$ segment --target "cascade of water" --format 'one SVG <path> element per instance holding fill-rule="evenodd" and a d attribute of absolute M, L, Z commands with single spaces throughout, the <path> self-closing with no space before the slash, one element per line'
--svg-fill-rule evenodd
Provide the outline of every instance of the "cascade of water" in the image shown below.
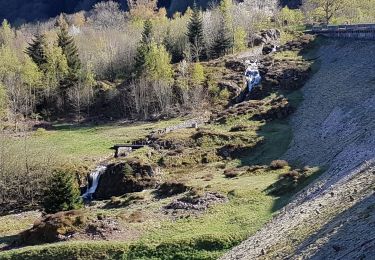
<path fill-rule="evenodd" d="M 89 176 L 89 180 L 86 192 L 81 196 L 85 199 L 92 199 L 92 196 L 95 192 L 98 186 L 99 180 L 102 173 L 104 173 L 107 168 L 107 166 L 99 165 L 95 170 L 91 172 Z"/>

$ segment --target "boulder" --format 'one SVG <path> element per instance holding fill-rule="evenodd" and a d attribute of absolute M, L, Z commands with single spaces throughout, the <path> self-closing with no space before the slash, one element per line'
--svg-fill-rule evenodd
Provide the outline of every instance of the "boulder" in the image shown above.
<path fill-rule="evenodd" d="M 262 50 L 262 54 L 264 55 L 267 55 L 273 52 L 274 48 L 275 48 L 277 47 L 273 44 L 268 44 L 264 45 L 264 46 Z"/>
<path fill-rule="evenodd" d="M 252 41 L 249 43 L 249 47 L 256 46 L 260 46 L 265 43 L 263 38 L 262 36 L 258 34 L 254 34 L 252 37 Z"/>
<path fill-rule="evenodd" d="M 94 194 L 94 198 L 99 199 L 108 199 L 114 196 L 119 196 L 123 195 L 127 193 L 138 192 L 142 191 L 148 188 L 153 188 L 156 186 L 155 171 L 151 165 L 145 164 L 138 160 L 127 160 L 129 161 L 109 165 L 106 171 L 101 175 L 96 192 Z"/>
<path fill-rule="evenodd" d="M 82 229 L 83 229 L 86 224 L 87 220 L 86 216 L 84 215 L 82 211 L 74 210 L 73 211 L 59 212 L 55 214 L 47 215 L 44 217 L 35 221 L 33 227 L 25 231 L 20 234 L 20 238 L 18 242 L 21 245 L 34 245 L 44 243 L 49 243 L 66 240 L 73 236 L 77 232 Z"/>
<path fill-rule="evenodd" d="M 235 83 L 231 81 L 222 81 L 218 82 L 219 89 L 227 89 L 232 95 L 237 96 L 241 93 L 242 89 Z"/>
<path fill-rule="evenodd" d="M 219 193 L 215 192 L 207 192 L 206 194 L 200 195 L 189 194 L 186 196 L 175 200 L 163 208 L 167 210 L 182 210 L 205 211 L 211 206 L 218 203 L 224 203 L 228 202 L 228 198 L 225 196 Z"/>
<path fill-rule="evenodd" d="M 250 41 L 249 46 L 262 46 L 260 45 L 275 43 L 279 41 L 281 34 L 281 32 L 277 29 L 269 29 L 267 30 L 263 30 L 258 33 L 254 34 L 251 38 L 251 43 Z"/>

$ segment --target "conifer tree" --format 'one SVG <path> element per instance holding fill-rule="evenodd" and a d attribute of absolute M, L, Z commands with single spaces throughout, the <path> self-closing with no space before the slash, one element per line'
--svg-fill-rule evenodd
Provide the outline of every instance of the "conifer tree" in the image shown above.
<path fill-rule="evenodd" d="M 142 38 L 139 46 L 137 49 L 137 53 L 135 59 L 135 73 L 138 78 L 142 73 L 143 72 L 146 60 L 146 56 L 149 51 L 150 51 L 152 39 L 152 34 L 153 28 L 152 23 L 149 19 L 144 22 L 144 26 L 142 34 Z"/>
<path fill-rule="evenodd" d="M 59 20 L 59 24 L 60 30 L 58 34 L 58 45 L 62 50 L 66 58 L 69 69 L 69 75 L 70 81 L 76 81 L 79 73 L 81 69 L 81 63 L 78 52 L 78 49 L 76 45 L 73 37 L 69 35 L 68 28 L 66 21 L 60 16 Z"/>
<path fill-rule="evenodd" d="M 219 8 L 221 12 L 221 18 L 222 22 L 220 27 L 218 31 L 211 50 L 214 56 L 219 57 L 223 55 L 228 54 L 233 48 L 234 40 L 233 23 L 233 19 L 231 11 L 232 11 L 232 4 L 233 6 L 232 0 L 221 0 Z"/>
<path fill-rule="evenodd" d="M 58 170 L 53 174 L 45 191 L 43 205 L 44 208 L 47 213 L 55 213 L 59 211 L 64 211 L 68 210 L 77 209 L 82 206 L 82 200 L 80 196 L 80 191 L 74 174 L 70 171 Z"/>
<path fill-rule="evenodd" d="M 188 24 L 188 30 L 187 35 L 188 37 L 192 55 L 194 60 L 197 61 L 202 57 L 202 53 L 204 52 L 204 46 L 203 27 L 203 23 L 201 13 L 196 4 L 197 3 L 194 3 L 192 15 Z"/>
<path fill-rule="evenodd" d="M 151 20 L 150 21 L 149 19 L 144 22 L 144 28 L 142 34 L 142 44 L 146 44 L 146 45 L 151 43 L 153 34 L 153 26 Z"/>
<path fill-rule="evenodd" d="M 225 25 L 220 27 L 213 44 L 212 48 L 212 52 L 213 56 L 218 57 L 222 56 L 229 53 L 233 46 L 233 37 L 228 28 Z"/>
<path fill-rule="evenodd" d="M 26 52 L 34 62 L 40 68 L 45 64 L 47 63 L 47 59 L 46 52 L 47 45 L 45 36 L 42 34 L 35 34 L 34 38 L 27 48 Z"/>

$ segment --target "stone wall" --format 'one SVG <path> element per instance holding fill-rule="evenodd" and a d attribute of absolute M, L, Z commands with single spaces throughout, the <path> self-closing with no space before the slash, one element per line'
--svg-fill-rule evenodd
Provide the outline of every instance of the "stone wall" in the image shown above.
<path fill-rule="evenodd" d="M 310 31 L 308 32 L 315 34 L 321 35 L 332 38 L 339 38 L 354 39 L 375 40 L 375 24 L 359 24 L 357 25 L 349 25 L 329 26 L 315 27 Z"/>

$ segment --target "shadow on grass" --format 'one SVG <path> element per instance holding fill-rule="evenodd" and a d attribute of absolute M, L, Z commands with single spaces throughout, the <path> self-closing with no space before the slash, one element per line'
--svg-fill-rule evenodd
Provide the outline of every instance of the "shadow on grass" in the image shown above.
<path fill-rule="evenodd" d="M 255 148 L 252 152 L 245 156 L 240 157 L 241 162 L 241 166 L 252 165 L 269 165 L 272 161 L 280 158 L 285 152 L 288 148 L 289 144 L 292 139 L 292 131 L 289 125 L 288 120 L 273 120 L 275 121 L 268 122 L 257 131 L 257 135 L 262 137 L 263 139 L 262 143 Z"/>
<path fill-rule="evenodd" d="M 275 212 L 279 210 L 283 207 L 290 203 L 296 194 L 301 191 L 312 183 L 317 179 L 325 172 L 326 168 L 322 167 L 323 168 L 318 168 L 318 170 L 313 173 L 306 178 L 301 181 L 297 183 L 293 182 L 293 180 L 290 180 L 290 182 L 286 182 L 281 179 L 279 180 L 275 183 L 265 189 L 264 192 L 268 193 L 268 194 L 273 196 L 277 198 L 276 199 L 274 203 L 272 208 L 272 212 Z M 281 184 L 280 189 L 284 189 L 286 191 L 281 194 L 279 194 L 279 196 L 271 194 L 275 191 L 275 188 L 280 184 Z M 286 184 L 287 186 L 284 185 Z"/>
<path fill-rule="evenodd" d="M 12 249 L 12 247 L 14 243 L 18 239 L 19 235 L 9 235 L 5 236 L 0 236 L 0 252 L 4 250 L 8 250 Z"/>

